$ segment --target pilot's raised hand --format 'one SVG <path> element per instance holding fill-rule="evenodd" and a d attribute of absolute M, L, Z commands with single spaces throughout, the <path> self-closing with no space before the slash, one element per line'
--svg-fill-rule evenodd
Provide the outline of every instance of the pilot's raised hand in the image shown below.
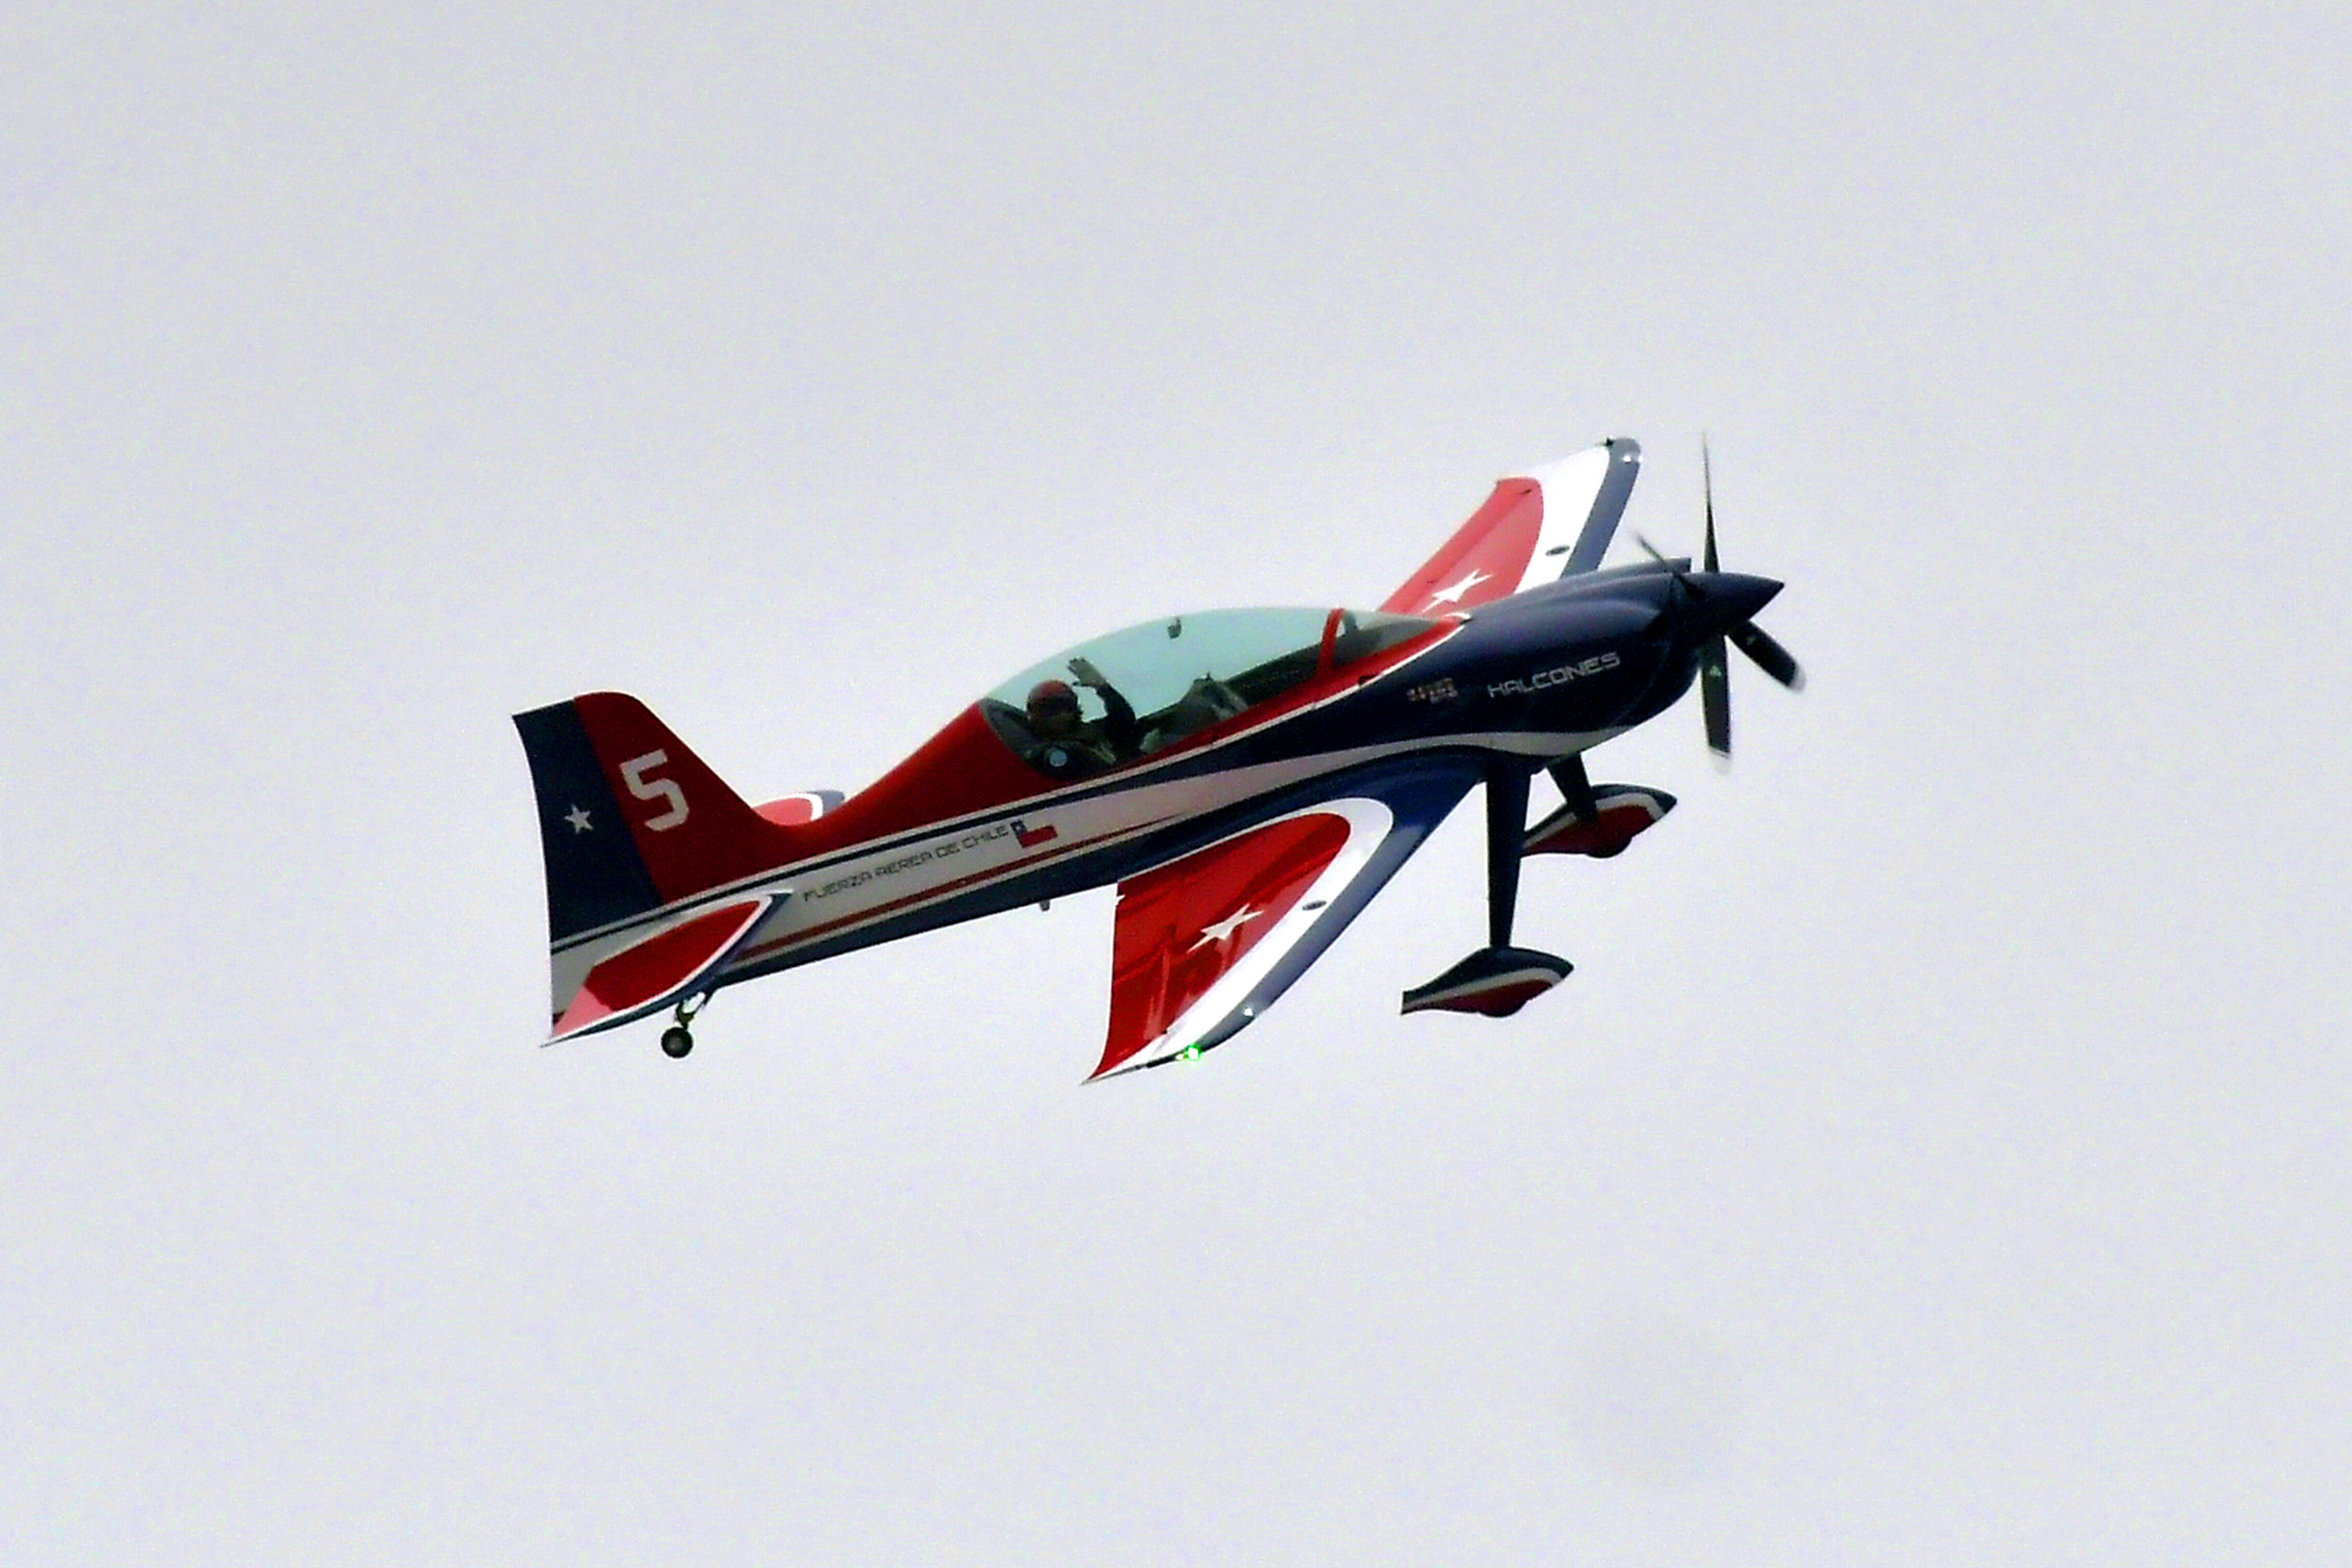
<path fill-rule="evenodd" d="M 1099 689 L 1107 684 L 1098 668 L 1084 657 L 1073 657 L 1068 661 L 1067 667 L 1077 682 L 1089 688 Z"/>

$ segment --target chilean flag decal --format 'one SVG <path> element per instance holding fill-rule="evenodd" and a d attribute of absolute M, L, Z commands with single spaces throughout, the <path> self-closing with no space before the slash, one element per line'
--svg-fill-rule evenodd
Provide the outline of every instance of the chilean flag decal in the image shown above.
<path fill-rule="evenodd" d="M 1018 845 L 1024 849 L 1034 847 L 1055 839 L 1058 836 L 1056 828 L 1049 825 L 1032 829 L 1021 819 L 1013 819 L 1012 824 Z"/>

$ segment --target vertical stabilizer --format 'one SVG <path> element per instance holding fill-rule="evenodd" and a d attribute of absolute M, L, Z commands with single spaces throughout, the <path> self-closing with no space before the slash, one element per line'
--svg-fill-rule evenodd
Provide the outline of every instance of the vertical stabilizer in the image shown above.
<path fill-rule="evenodd" d="M 761 818 L 635 698 L 617 693 L 593 693 L 515 717 L 531 771 L 542 839 L 552 943 L 664 906 L 756 875 L 789 859 L 791 830 Z"/>

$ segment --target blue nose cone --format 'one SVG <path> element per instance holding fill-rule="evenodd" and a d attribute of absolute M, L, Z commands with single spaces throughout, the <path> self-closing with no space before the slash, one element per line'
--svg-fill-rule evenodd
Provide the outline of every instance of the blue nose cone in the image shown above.
<path fill-rule="evenodd" d="M 1685 579 L 1697 594 L 1692 608 L 1693 616 L 1713 629 L 1747 623 L 1782 589 L 1783 584 L 1771 579 L 1742 574 L 1714 572 L 1689 573 Z"/>

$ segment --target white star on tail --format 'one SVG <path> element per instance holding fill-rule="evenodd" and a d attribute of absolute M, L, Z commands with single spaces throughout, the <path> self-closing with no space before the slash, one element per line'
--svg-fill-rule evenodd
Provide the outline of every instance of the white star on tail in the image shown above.
<path fill-rule="evenodd" d="M 571 826 L 575 835 L 591 831 L 592 827 L 589 814 L 585 809 L 574 805 L 564 818 Z"/>
<path fill-rule="evenodd" d="M 1474 567 L 1468 574 L 1450 587 L 1433 592 L 1431 596 L 1431 605 L 1458 602 L 1473 587 L 1492 578 L 1492 574 L 1483 573 Z"/>
<path fill-rule="evenodd" d="M 1246 908 L 1223 921 L 1210 923 L 1203 928 L 1202 933 L 1187 952 L 1213 942 L 1222 942 L 1231 938 L 1240 926 L 1266 911 L 1255 908 Z"/>

